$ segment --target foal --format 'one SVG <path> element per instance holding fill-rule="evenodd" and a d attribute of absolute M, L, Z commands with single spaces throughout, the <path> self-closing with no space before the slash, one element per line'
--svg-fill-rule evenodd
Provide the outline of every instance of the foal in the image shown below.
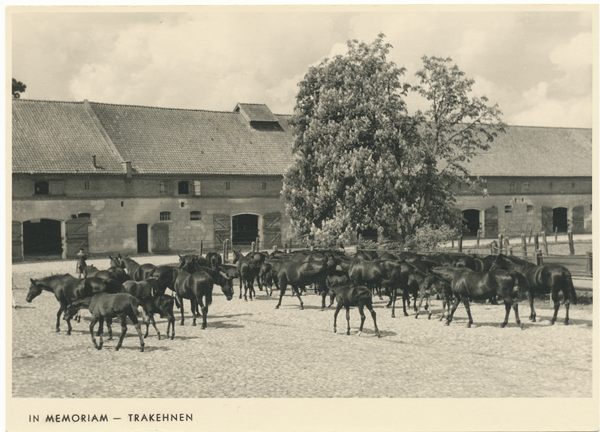
<path fill-rule="evenodd" d="M 115 350 L 119 350 L 121 346 L 127 330 L 126 321 L 128 316 L 134 324 L 140 340 L 141 352 L 144 352 L 144 343 L 136 312 L 139 310 L 145 321 L 146 317 L 144 309 L 140 307 L 140 303 L 134 297 L 126 293 L 113 294 L 101 293 L 87 298 L 74 301 L 67 309 L 65 316 L 69 319 L 76 314 L 79 309 L 87 304 L 89 310 L 92 315 L 92 320 L 90 326 L 90 334 L 95 347 L 98 350 L 102 349 L 103 341 L 102 336 L 104 319 L 109 325 L 113 318 L 119 317 L 121 323 L 121 334 Z M 99 322 L 99 330 L 100 344 L 98 344 L 94 335 L 94 325 Z"/>
<path fill-rule="evenodd" d="M 347 335 L 350 335 L 350 325 L 349 310 L 351 306 L 357 306 L 361 317 L 361 324 L 357 335 L 360 336 L 362 332 L 365 319 L 364 309 L 365 305 L 370 312 L 374 322 L 375 332 L 377 337 L 381 337 L 376 322 L 376 314 L 372 306 L 372 292 L 365 286 L 353 286 L 349 284 L 347 285 L 334 285 L 329 288 L 335 292 L 335 297 L 337 301 L 337 306 L 334 315 L 334 334 L 337 330 L 336 324 L 337 316 L 342 307 L 346 308 L 347 329 Z"/>

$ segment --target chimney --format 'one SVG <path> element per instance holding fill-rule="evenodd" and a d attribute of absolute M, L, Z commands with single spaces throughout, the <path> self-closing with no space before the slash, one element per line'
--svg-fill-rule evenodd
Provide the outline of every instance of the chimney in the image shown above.
<path fill-rule="evenodd" d="M 132 176 L 132 162 L 130 161 L 124 161 L 126 162 L 121 162 L 125 164 L 126 174 L 126 178 L 131 178 Z"/>
<path fill-rule="evenodd" d="M 94 155 L 92 156 L 93 160 L 93 164 L 94 168 L 98 168 L 96 160 L 96 155 Z"/>

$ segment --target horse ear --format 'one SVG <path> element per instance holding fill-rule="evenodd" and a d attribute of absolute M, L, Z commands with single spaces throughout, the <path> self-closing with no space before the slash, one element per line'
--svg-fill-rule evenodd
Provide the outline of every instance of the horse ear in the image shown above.
<path fill-rule="evenodd" d="M 120 252 L 118 255 L 119 258 L 122 258 Z"/>
<path fill-rule="evenodd" d="M 34 279 L 30 278 L 31 283 L 34 285 L 36 285 L 36 283 Z"/>

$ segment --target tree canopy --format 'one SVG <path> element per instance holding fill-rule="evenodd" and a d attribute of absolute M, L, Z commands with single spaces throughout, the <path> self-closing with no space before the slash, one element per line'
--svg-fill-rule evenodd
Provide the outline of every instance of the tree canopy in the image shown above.
<path fill-rule="evenodd" d="M 293 153 L 296 159 L 284 177 L 283 193 L 294 233 L 310 245 L 345 241 L 359 229 L 377 228 L 386 236 L 404 240 L 421 227 L 437 228 L 443 225 L 458 226 L 460 218 L 450 210 L 454 203 L 453 185 L 460 180 L 468 182 L 468 172 L 464 165 L 477 151 L 484 151 L 502 127 L 498 107 L 487 107 L 485 98 L 468 98 L 473 83 L 448 59 L 423 57 L 424 68 L 416 73 L 421 83 L 414 87 L 400 81 L 406 71 L 386 59 L 392 45 L 384 42 L 385 35 L 381 34 L 370 44 L 353 40 L 349 41 L 347 54 L 324 60 L 309 70 L 299 85 L 296 105 L 291 121 L 294 134 Z M 415 91 L 430 103 L 430 109 L 410 116 L 404 99 L 409 91 Z"/>
<path fill-rule="evenodd" d="M 13 98 L 20 98 L 20 94 L 26 91 L 26 85 L 19 81 L 13 78 L 12 79 L 12 92 Z"/>

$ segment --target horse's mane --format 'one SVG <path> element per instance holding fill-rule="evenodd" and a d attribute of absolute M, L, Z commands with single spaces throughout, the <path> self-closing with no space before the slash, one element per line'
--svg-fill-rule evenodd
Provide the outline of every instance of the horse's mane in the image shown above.
<path fill-rule="evenodd" d="M 501 256 L 505 259 L 514 263 L 518 265 L 532 265 L 532 263 L 524 259 L 513 256 L 499 255 Z"/>
<path fill-rule="evenodd" d="M 56 279 L 67 276 L 75 277 L 68 273 L 63 273 L 65 274 L 52 274 L 48 276 L 38 279 L 36 280 L 38 281 L 42 281 L 47 282 L 47 281 Z"/>

